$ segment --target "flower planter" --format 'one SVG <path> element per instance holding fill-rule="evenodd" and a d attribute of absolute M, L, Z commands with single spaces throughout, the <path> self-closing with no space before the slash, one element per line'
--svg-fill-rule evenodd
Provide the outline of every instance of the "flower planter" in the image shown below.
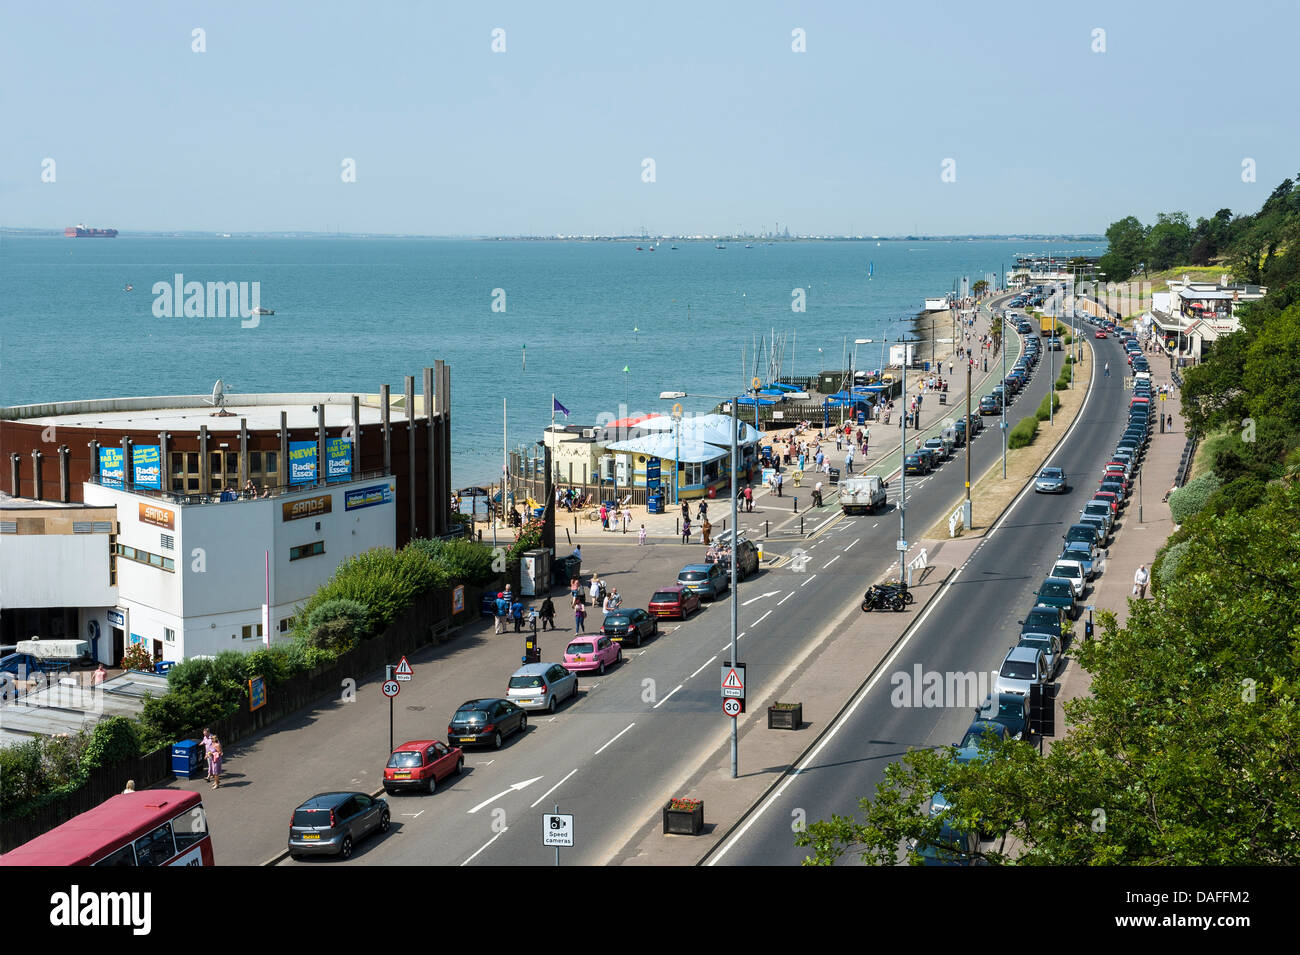
<path fill-rule="evenodd" d="M 768 728 L 776 729 L 799 730 L 802 725 L 802 704 L 778 704 L 768 707 L 767 711 L 768 717 Z"/>
<path fill-rule="evenodd" d="M 699 835 L 702 831 L 704 823 L 703 800 L 670 800 L 663 809 L 663 833 L 670 834 Z M 675 802 L 680 807 L 674 808 Z"/>

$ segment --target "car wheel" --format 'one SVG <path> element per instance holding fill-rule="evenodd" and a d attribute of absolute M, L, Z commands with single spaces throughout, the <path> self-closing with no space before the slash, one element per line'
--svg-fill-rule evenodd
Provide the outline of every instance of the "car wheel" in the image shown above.
<path fill-rule="evenodd" d="M 573 687 L 570 698 L 576 700 L 579 692 L 579 683 L 576 677 L 573 683 Z"/>
<path fill-rule="evenodd" d="M 351 857 L 353 850 L 353 844 L 351 836 L 345 836 L 340 846 L 339 856 L 345 860 Z"/>
<path fill-rule="evenodd" d="M 459 759 L 453 774 L 460 776 L 463 771 L 464 762 L 463 757 Z"/>
<path fill-rule="evenodd" d="M 615 661 L 615 665 L 621 665 L 621 646 L 616 651 Z"/>
<path fill-rule="evenodd" d="M 526 713 L 522 714 L 519 722 L 517 732 L 521 734 L 525 733 L 528 726 L 528 719 Z"/>
<path fill-rule="evenodd" d="M 436 792 L 437 781 L 436 772 L 435 774 L 431 774 L 427 782 L 426 791 L 427 795 L 432 795 Z"/>
<path fill-rule="evenodd" d="M 639 648 L 642 640 L 639 628 L 635 630 L 633 638 L 633 645 L 635 648 Z"/>
<path fill-rule="evenodd" d="M 551 714 L 555 714 L 557 707 L 556 700 L 554 696 L 550 696 L 547 706 L 547 712 Z"/>
<path fill-rule="evenodd" d="M 603 676 L 605 673 L 605 665 L 603 661 L 599 664 L 597 672 L 599 676 Z"/>
<path fill-rule="evenodd" d="M 385 809 L 381 816 L 379 824 L 379 830 L 381 833 L 385 833 L 389 830 L 391 823 L 391 816 L 389 811 Z"/>
<path fill-rule="evenodd" d="M 494 749 L 499 750 L 502 745 L 502 736 L 499 730 L 494 733 L 492 744 Z"/>

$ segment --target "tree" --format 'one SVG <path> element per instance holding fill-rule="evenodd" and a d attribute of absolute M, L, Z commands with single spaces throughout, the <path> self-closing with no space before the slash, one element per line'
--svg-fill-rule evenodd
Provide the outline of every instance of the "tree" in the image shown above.
<path fill-rule="evenodd" d="M 985 280 L 979 280 L 973 284 L 972 289 L 973 295 L 978 298 L 984 295 L 987 291 L 989 287 L 989 283 Z"/>
<path fill-rule="evenodd" d="M 1186 213 L 1177 212 L 1172 214 L 1160 213 L 1156 224 L 1152 226 L 1147 235 L 1145 260 L 1149 268 L 1155 270 L 1169 269 L 1186 261 L 1191 248 L 1192 234 Z"/>
<path fill-rule="evenodd" d="M 1107 229 L 1108 251 L 1098 262 L 1099 271 L 1103 273 L 1109 281 L 1122 282 L 1128 279 L 1142 262 L 1146 252 L 1147 240 L 1147 230 L 1136 217 L 1129 216 L 1111 224 Z"/>
<path fill-rule="evenodd" d="M 944 815 L 954 828 L 977 829 L 1002 838 L 983 854 L 989 863 L 1011 862 L 1008 845 L 1023 845 L 1014 861 L 1031 864 L 1212 865 L 1295 865 L 1300 860 L 1300 801 L 1294 791 L 1300 760 L 1300 488 L 1288 482 L 1269 486 L 1264 502 L 1247 513 L 1205 514 L 1192 519 L 1173 574 L 1153 600 L 1134 601 L 1124 627 L 1109 613 L 1101 615 L 1100 638 L 1075 646 L 1079 662 L 1093 677 L 1089 695 L 1065 704 L 1070 731 L 1041 758 L 1033 748 L 1010 740 L 984 760 L 958 766 L 944 753 L 914 751 L 889 767 L 873 799 L 863 799 L 860 818 L 840 817 L 810 824 L 795 843 L 813 848 L 813 863 L 829 864 L 846 851 L 861 852 L 867 861 L 893 865 L 907 839 L 935 839 L 941 819 L 925 812 L 930 799 L 941 789 L 949 805 Z"/>

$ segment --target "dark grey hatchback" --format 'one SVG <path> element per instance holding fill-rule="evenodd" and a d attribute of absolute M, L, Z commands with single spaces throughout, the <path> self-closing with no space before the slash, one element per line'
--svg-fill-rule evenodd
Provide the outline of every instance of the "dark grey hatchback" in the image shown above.
<path fill-rule="evenodd" d="M 387 832 L 390 826 L 391 816 L 386 800 L 357 792 L 334 792 L 315 795 L 301 804 L 293 813 L 288 843 L 289 855 L 295 859 L 305 855 L 334 854 L 346 859 L 352 855 L 355 843 L 372 831 Z"/>

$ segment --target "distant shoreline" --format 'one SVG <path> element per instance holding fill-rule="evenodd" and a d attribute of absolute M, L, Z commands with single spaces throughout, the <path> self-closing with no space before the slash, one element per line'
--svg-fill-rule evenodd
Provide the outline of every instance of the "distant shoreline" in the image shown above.
<path fill-rule="evenodd" d="M 1043 241 L 1090 242 L 1104 241 L 1104 235 L 1084 234 L 990 234 L 871 236 L 834 236 L 806 235 L 766 238 L 755 236 L 722 235 L 712 236 L 619 236 L 439 235 L 373 233 L 341 233 L 280 231 L 219 233 L 208 231 L 119 230 L 118 238 L 176 238 L 180 239 L 211 238 L 254 239 L 344 239 L 458 241 L 556 242 L 567 243 L 600 242 L 666 242 L 699 243 L 723 241 L 783 244 L 799 242 L 870 242 Z M 42 238 L 66 238 L 62 229 L 0 227 L 0 236 Z"/>

